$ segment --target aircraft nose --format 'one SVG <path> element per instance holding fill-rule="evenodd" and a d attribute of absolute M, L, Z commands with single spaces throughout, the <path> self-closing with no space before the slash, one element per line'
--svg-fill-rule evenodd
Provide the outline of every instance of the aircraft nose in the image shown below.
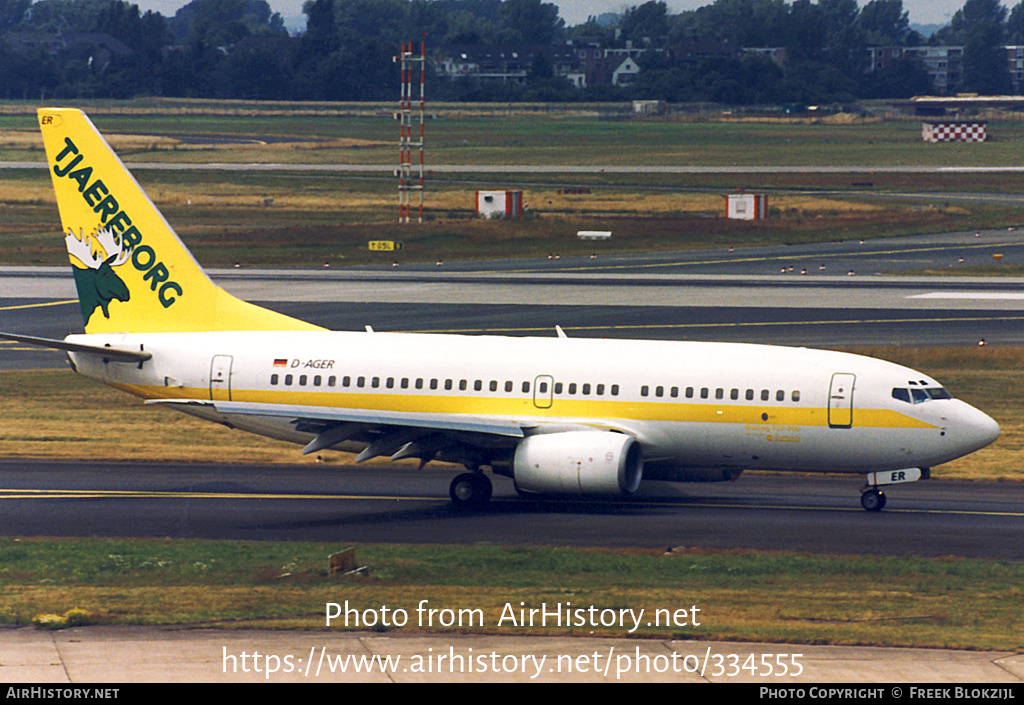
<path fill-rule="evenodd" d="M 969 447 L 969 453 L 989 445 L 999 437 L 1000 429 L 996 421 L 982 411 L 965 404 L 965 408 L 962 421 L 963 443 Z"/>

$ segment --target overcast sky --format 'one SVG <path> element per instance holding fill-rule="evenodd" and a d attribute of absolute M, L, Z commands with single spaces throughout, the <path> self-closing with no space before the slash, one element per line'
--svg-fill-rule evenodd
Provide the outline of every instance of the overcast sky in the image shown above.
<path fill-rule="evenodd" d="M 632 2 L 625 0 L 553 0 L 560 9 L 560 14 L 569 26 L 583 23 L 589 15 L 610 11 L 619 12 L 628 7 L 642 4 L 643 0 Z M 911 22 L 922 24 L 947 24 L 953 13 L 964 5 L 964 0 L 903 0 L 903 6 L 909 13 Z M 180 7 L 187 4 L 188 0 L 136 0 L 142 10 L 155 10 L 166 16 L 173 16 Z M 267 0 L 275 12 L 280 12 L 285 18 L 302 16 L 303 0 Z M 681 11 L 711 4 L 712 0 L 666 0 L 670 13 L 675 14 Z M 1003 2 L 1009 7 L 1015 5 L 1017 0 L 1010 3 Z M 862 6 L 866 0 L 858 0 Z"/>

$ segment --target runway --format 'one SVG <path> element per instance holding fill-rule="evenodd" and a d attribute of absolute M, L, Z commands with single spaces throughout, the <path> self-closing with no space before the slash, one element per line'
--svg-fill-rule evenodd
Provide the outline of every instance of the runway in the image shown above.
<path fill-rule="evenodd" d="M 261 301 L 263 306 L 337 330 L 363 330 L 367 324 L 377 331 L 436 332 L 475 334 L 555 336 L 556 325 L 573 337 L 629 337 L 653 339 L 767 343 L 821 348 L 911 344 L 960 346 L 975 345 L 983 338 L 990 345 L 1024 345 L 1024 311 L 989 309 L 959 309 L 911 311 L 864 309 L 809 310 L 796 308 L 742 307 L 655 306 L 621 309 L 616 307 L 556 305 L 528 307 L 519 305 L 453 304 L 439 308 L 433 304 L 370 304 Z M 0 300 L 3 330 L 44 337 L 62 338 L 80 325 L 77 302 L 41 307 L 40 300 Z M 0 340 L 0 369 L 63 369 L 67 366 L 63 353 Z"/>
<path fill-rule="evenodd" d="M 515 335 L 554 335 L 556 325 L 572 336 L 749 342 L 816 347 L 848 347 L 860 345 L 976 345 L 982 338 L 990 345 L 1024 345 L 1024 280 L 1013 277 L 919 276 L 920 271 L 949 271 L 969 266 L 1024 262 L 1024 231 L 984 231 L 907 238 L 719 251 L 701 251 L 490 262 L 471 262 L 312 270 L 209 270 L 215 281 L 242 298 L 334 330 L 360 330 Z M 68 268 L 0 268 L 0 330 L 59 339 L 82 328 L 73 282 Z M 0 370 L 64 367 L 64 355 L 0 342 Z"/>
<path fill-rule="evenodd" d="M 0 503 L 5 519 L 0 530 L 4 535 L 150 537 L 370 543 L 515 544 L 574 546 L 780 550 L 863 555 L 963 556 L 1024 561 L 1024 485 L 927 481 L 888 488 L 889 506 L 881 514 L 865 513 L 859 506 L 860 479 L 854 476 L 803 477 L 747 474 L 734 483 L 646 483 L 637 495 L 623 499 L 521 499 L 506 478 L 496 478 L 493 502 L 478 512 L 458 512 L 450 506 L 446 489 L 456 470 L 322 464 L 287 466 L 233 466 L 210 464 L 63 463 L 0 460 Z"/>

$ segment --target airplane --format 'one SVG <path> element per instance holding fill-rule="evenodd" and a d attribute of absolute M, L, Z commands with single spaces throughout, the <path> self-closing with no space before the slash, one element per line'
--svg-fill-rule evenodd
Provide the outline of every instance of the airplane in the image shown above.
<path fill-rule="evenodd" d="M 65 350 L 74 371 L 154 403 L 237 429 L 302 445 L 305 455 L 332 449 L 357 453 L 357 463 L 378 457 L 450 462 L 467 468 L 452 481 L 448 492 L 456 508 L 480 507 L 490 499 L 493 485 L 483 470 L 512 479 L 520 495 L 619 496 L 635 493 L 643 481 L 717 481 L 737 479 L 744 470 L 809 473 L 847 473 L 865 476 L 860 502 L 866 511 L 881 511 L 886 501 L 883 486 L 929 478 L 930 469 L 995 442 L 1000 428 L 988 415 L 953 397 L 931 376 L 893 363 L 850 353 L 759 344 L 569 338 L 560 329 L 550 338 L 330 331 L 235 298 L 211 281 L 87 116 L 77 109 L 44 108 L 38 115 L 86 332 L 55 340 L 7 334 L 7 338 Z"/>

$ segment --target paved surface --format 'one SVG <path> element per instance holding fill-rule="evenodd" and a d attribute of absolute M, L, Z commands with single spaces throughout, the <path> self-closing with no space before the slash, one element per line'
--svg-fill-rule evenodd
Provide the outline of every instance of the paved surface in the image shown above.
<path fill-rule="evenodd" d="M 571 337 L 614 337 L 703 340 L 823 347 L 850 346 L 870 341 L 878 345 L 976 345 L 982 338 L 990 345 L 1024 345 L 1024 279 L 1014 277 L 896 276 L 880 272 L 957 272 L 958 268 L 990 266 L 996 261 L 1011 265 L 1024 261 L 1024 229 L 1003 229 L 860 241 L 716 250 L 531 259 L 492 262 L 460 262 L 342 269 L 286 270 L 213 269 L 210 275 L 234 295 L 333 330 L 408 331 L 514 335 L 553 335 L 557 324 Z M 57 339 L 81 330 L 81 318 L 69 267 L 0 267 L 0 330 Z M 0 340 L 0 369 L 65 368 L 65 354 Z"/>
<path fill-rule="evenodd" d="M 588 546 L 700 550 L 780 550 L 843 555 L 961 557 L 1024 561 L 1024 483 L 924 481 L 886 487 L 888 502 L 885 512 L 865 513 L 858 501 L 864 478 L 853 476 L 814 476 L 747 473 L 738 482 L 676 483 L 645 481 L 636 495 L 625 498 L 578 497 L 555 500 L 519 498 L 508 478 L 494 477 L 494 499 L 477 512 L 452 510 L 447 486 L 459 470 L 441 465 L 420 471 L 414 464 L 371 463 L 354 467 L 332 462 L 285 465 L 223 465 L 214 463 L 60 462 L 0 459 L 0 536 L 91 536 L 263 541 L 318 541 L 340 549 L 353 544 L 388 544 Z"/>
<path fill-rule="evenodd" d="M 447 635 L 401 635 L 343 632 L 226 631 L 145 627 L 84 627 L 51 632 L 28 627 L 0 629 L 0 682 L 11 684 L 177 682 L 554 682 L 740 682 L 767 685 L 822 683 L 1018 684 L 1011 693 L 1019 696 L 1024 677 L 1024 655 L 1010 653 L 887 648 L 779 645 L 721 642 Z M 798 676 L 770 677 L 750 673 L 755 663 L 785 664 L 788 671 L 801 670 Z"/>

